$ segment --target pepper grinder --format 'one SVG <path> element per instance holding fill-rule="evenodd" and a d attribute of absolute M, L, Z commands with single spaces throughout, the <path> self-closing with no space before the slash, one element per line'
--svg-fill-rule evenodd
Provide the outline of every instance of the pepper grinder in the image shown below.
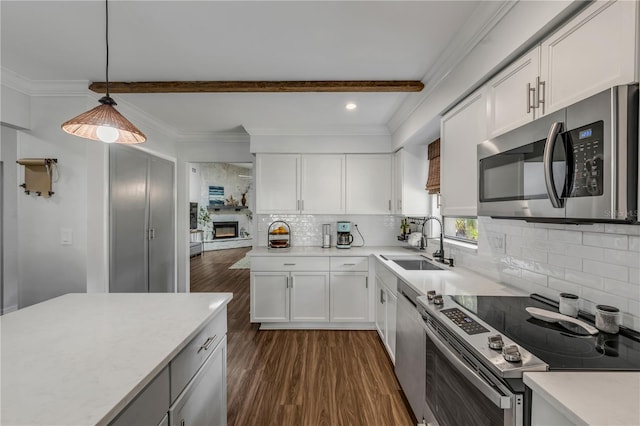
<path fill-rule="evenodd" d="M 331 246 L 331 225 L 329 224 L 323 224 L 322 227 L 322 248 L 330 248 Z"/>

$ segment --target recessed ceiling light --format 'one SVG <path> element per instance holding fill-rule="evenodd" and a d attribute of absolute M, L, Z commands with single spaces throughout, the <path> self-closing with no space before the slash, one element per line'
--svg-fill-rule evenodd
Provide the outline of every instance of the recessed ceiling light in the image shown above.
<path fill-rule="evenodd" d="M 346 109 L 349 110 L 355 110 L 357 107 L 358 106 L 354 103 L 347 103 L 345 106 Z"/>

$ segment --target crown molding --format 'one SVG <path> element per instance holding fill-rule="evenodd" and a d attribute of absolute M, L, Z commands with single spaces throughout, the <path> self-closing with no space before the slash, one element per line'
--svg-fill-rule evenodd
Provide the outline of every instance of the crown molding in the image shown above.
<path fill-rule="evenodd" d="M 32 91 L 31 86 L 31 81 L 16 73 L 11 70 L 4 67 L 0 67 L 0 80 L 2 85 L 22 93 L 30 96 Z"/>
<path fill-rule="evenodd" d="M 239 131 L 237 132 L 179 132 L 177 135 L 177 142 L 180 143 L 250 143 L 250 137 L 248 133 Z"/>
<path fill-rule="evenodd" d="M 249 135 L 254 136 L 275 136 L 279 135 L 294 136 L 383 136 L 391 136 L 387 126 L 335 126 L 333 127 L 311 128 L 257 128 L 245 127 Z"/>
<path fill-rule="evenodd" d="M 471 17 L 466 22 L 463 30 L 454 38 L 436 61 L 435 66 L 430 69 L 421 81 L 425 84 L 425 88 L 422 92 L 409 95 L 392 116 L 388 123 L 388 127 L 393 134 L 430 96 L 443 82 L 446 78 L 460 63 L 487 35 L 517 3 L 511 0 L 504 0 L 500 2 L 479 2 Z"/>

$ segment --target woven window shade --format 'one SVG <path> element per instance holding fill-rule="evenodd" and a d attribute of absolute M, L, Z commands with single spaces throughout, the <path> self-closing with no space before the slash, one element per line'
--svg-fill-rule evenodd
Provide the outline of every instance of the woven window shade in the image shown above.
<path fill-rule="evenodd" d="M 426 189 L 429 194 L 436 194 L 440 192 L 440 138 L 428 145 L 428 158 L 429 162 L 428 179 L 426 185 Z"/>

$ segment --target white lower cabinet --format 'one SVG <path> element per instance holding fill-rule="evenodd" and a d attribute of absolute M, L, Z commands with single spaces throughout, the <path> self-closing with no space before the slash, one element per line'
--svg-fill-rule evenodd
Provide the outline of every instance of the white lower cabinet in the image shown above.
<path fill-rule="evenodd" d="M 169 413 L 169 421 L 171 426 L 193 426 L 202 425 L 221 426 L 226 425 L 226 360 L 227 344 L 226 337 L 224 337 L 170 408 Z"/>
<path fill-rule="evenodd" d="M 170 376 L 169 378 L 169 368 L 165 368 L 162 372 L 158 374 L 146 388 L 136 396 L 136 398 L 122 411 L 114 421 L 109 424 L 112 426 L 125 426 L 141 424 L 146 424 L 151 425 L 160 424 L 168 409 Z"/>
<path fill-rule="evenodd" d="M 381 339 L 393 363 L 395 363 L 396 335 L 396 316 L 397 308 L 396 277 L 383 267 L 376 264 L 376 272 L 375 295 L 376 304 L 375 315 L 376 328 Z"/>
<path fill-rule="evenodd" d="M 367 322 L 369 315 L 369 296 L 368 272 L 335 272 L 331 274 L 331 285 L 330 289 L 331 299 L 331 304 L 330 321 L 335 322 Z"/>
<path fill-rule="evenodd" d="M 329 272 L 251 272 L 251 322 L 329 322 Z"/>
<path fill-rule="evenodd" d="M 321 256 L 296 257 L 268 256 L 253 256 L 252 260 L 251 279 L 251 322 L 271 324 L 280 323 L 298 323 L 308 327 L 315 323 L 365 323 L 370 321 L 369 306 L 368 256 L 341 256 L 337 257 Z M 296 325 L 283 325 L 281 327 L 292 328 Z"/>

